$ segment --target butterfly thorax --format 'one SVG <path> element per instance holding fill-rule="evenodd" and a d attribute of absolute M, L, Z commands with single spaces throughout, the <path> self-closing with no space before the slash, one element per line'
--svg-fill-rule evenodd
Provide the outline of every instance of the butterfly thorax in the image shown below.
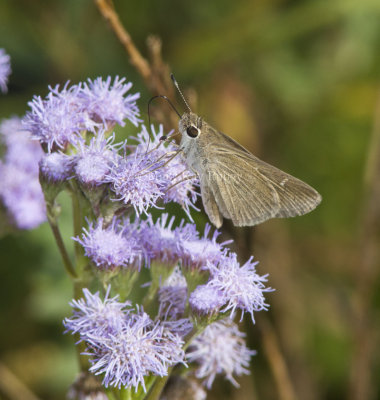
<path fill-rule="evenodd" d="M 193 171 L 199 174 L 201 166 L 199 164 L 199 160 L 205 159 L 204 148 L 205 147 L 203 131 L 205 124 L 201 117 L 193 113 L 184 113 L 179 122 L 179 130 L 182 136 L 180 145 L 188 165 Z"/>

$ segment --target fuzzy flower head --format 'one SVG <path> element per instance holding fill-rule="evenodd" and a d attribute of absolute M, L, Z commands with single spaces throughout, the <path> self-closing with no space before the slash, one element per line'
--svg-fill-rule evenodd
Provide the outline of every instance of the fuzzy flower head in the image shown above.
<path fill-rule="evenodd" d="M 85 298 L 80 300 L 74 300 L 71 304 L 74 310 L 73 317 L 65 320 L 64 324 L 68 332 L 79 333 L 80 340 L 85 342 L 87 346 L 86 354 L 90 356 L 91 368 L 88 370 L 96 375 L 102 374 L 104 387 L 112 386 L 119 388 L 123 386 L 137 390 L 140 384 L 146 392 L 145 383 L 145 377 L 152 375 L 157 375 L 161 377 L 167 375 L 169 367 L 180 362 L 184 363 L 183 341 L 178 335 L 174 334 L 161 324 L 153 322 L 149 316 L 141 310 L 132 311 L 129 307 L 129 303 L 120 303 L 117 298 L 109 298 L 109 288 L 104 300 L 101 300 L 99 294 L 92 295 L 86 288 L 84 292 Z"/>
<path fill-rule="evenodd" d="M 170 334 L 177 335 L 182 338 L 184 338 L 191 332 L 193 328 L 193 324 L 189 318 L 171 319 L 170 318 L 166 319 L 162 319 L 163 316 L 159 315 L 158 318 L 161 318 L 160 323 Z"/>
<path fill-rule="evenodd" d="M 3 160 L 0 164 L 0 198 L 8 213 L 11 220 L 18 229 L 32 229 L 43 223 L 46 219 L 46 214 L 44 197 L 39 183 L 38 172 L 38 164 L 43 154 L 42 150 L 38 143 L 32 141 L 26 131 L 22 129 L 20 120 L 16 117 L 3 121 L 0 126 L 0 137 L 5 146 L 5 151 Z"/>
<path fill-rule="evenodd" d="M 170 184 L 166 189 L 163 199 L 164 203 L 173 202 L 179 203 L 189 215 L 189 207 L 195 208 L 194 204 L 197 198 L 197 193 L 195 188 L 199 183 L 193 172 L 189 170 L 184 159 L 178 151 L 178 146 L 173 142 L 166 142 L 162 140 L 164 133 L 162 124 L 156 131 L 153 125 L 151 127 L 152 137 L 145 126 L 142 126 L 142 131 L 136 136 L 137 146 L 137 151 L 149 152 L 151 158 L 157 162 L 163 159 L 162 166 L 159 172 L 164 175 Z M 172 133 L 171 131 L 168 135 Z"/>
<path fill-rule="evenodd" d="M 0 197 L 12 221 L 17 228 L 27 230 L 36 228 L 41 224 L 46 221 L 46 211 L 44 197 L 38 180 L 38 176 L 34 176 L 16 168 L 11 165 L 0 164 Z"/>
<path fill-rule="evenodd" d="M 6 93 L 8 88 L 7 87 L 8 80 L 9 76 L 11 73 L 10 56 L 6 53 L 4 49 L 0 48 L 0 90 L 4 93 Z"/>
<path fill-rule="evenodd" d="M 105 140 L 104 131 L 99 131 L 96 136 L 91 139 L 89 145 L 84 144 L 83 142 L 79 142 L 78 147 L 78 152 L 74 157 L 74 161 L 75 165 L 74 170 L 77 178 L 84 186 L 98 186 L 104 183 L 107 175 L 112 165 L 118 158 L 115 145 L 113 147 L 114 135 Z"/>
<path fill-rule="evenodd" d="M 171 149 L 172 144 L 165 146 L 164 142 L 160 141 L 158 136 L 163 132 L 161 127 L 159 133 L 154 133 L 151 141 L 147 130 L 144 126 L 136 139 L 138 145 L 125 145 L 124 157 L 120 157 L 113 165 L 106 178 L 112 192 L 116 195 L 114 200 L 121 201 L 125 204 L 133 206 L 137 214 L 146 213 L 149 207 L 157 207 L 156 203 L 160 200 L 165 203 L 172 201 L 178 202 L 189 215 L 189 208 L 196 200 L 196 193 L 193 186 L 194 181 L 184 179 L 182 183 L 182 178 L 187 176 L 188 172 L 186 165 L 180 161 L 178 149 Z"/>
<path fill-rule="evenodd" d="M 192 235 L 186 240 L 182 240 L 181 244 L 182 250 L 181 258 L 182 260 L 182 265 L 186 268 L 199 269 L 210 263 L 216 264 L 224 257 L 225 251 L 224 247 L 233 241 L 226 241 L 222 243 L 217 243 L 217 238 L 220 234 L 220 231 L 215 230 L 210 238 L 208 237 L 211 229 L 211 225 L 207 224 L 206 225 L 203 237 L 199 238 Z"/>
<path fill-rule="evenodd" d="M 133 206 L 137 215 L 142 213 L 146 213 L 148 208 L 152 206 L 164 195 L 164 191 L 168 184 L 167 180 L 162 175 L 148 157 L 143 153 L 136 152 L 124 158 L 119 158 L 112 167 L 106 179 L 116 196 L 115 200 L 122 201 L 124 204 Z"/>
<path fill-rule="evenodd" d="M 162 285 L 159 290 L 158 295 L 160 305 L 158 315 L 164 317 L 165 320 L 170 319 L 174 320 L 180 318 L 184 313 L 186 304 L 187 294 L 187 285 L 186 280 L 180 270 L 178 266 L 172 271 L 172 273 Z"/>
<path fill-rule="evenodd" d="M 211 315 L 216 314 L 225 303 L 224 297 L 222 292 L 215 288 L 205 285 L 199 285 L 190 295 L 189 300 L 189 304 L 194 313 L 198 315 Z"/>
<path fill-rule="evenodd" d="M 120 302 L 117 296 L 110 298 L 110 291 L 111 287 L 109 285 L 103 301 L 98 291 L 93 295 L 87 288 L 83 289 L 84 298 L 77 300 L 73 300 L 69 303 L 73 310 L 73 317 L 64 319 L 64 325 L 67 332 L 71 332 L 72 334 L 79 333 L 81 341 L 94 336 L 110 337 L 120 331 L 126 316 L 129 313 L 131 304 L 129 301 L 124 302 Z"/>
<path fill-rule="evenodd" d="M 0 125 L 0 134 L 1 142 L 5 144 L 6 150 L 4 157 L 4 164 L 11 165 L 15 168 L 21 170 L 34 176 L 38 176 L 38 164 L 43 155 L 43 152 L 39 143 L 32 140 L 29 133 L 24 129 L 20 117 L 11 117 L 11 118 L 3 120 Z"/>
<path fill-rule="evenodd" d="M 173 227 L 175 219 L 173 215 L 169 220 L 169 215 L 166 213 L 160 216 L 154 224 L 152 217 L 148 218 L 146 221 L 142 221 L 140 225 L 141 235 L 143 245 L 147 250 L 151 261 L 156 261 L 163 264 L 173 265 L 177 263 L 180 257 L 180 248 L 178 230 Z"/>
<path fill-rule="evenodd" d="M 49 152 L 58 148 L 65 149 L 68 144 L 75 144 L 82 139 L 80 135 L 82 130 L 93 130 L 94 122 L 90 121 L 86 113 L 82 112 L 82 106 L 78 95 L 81 89 L 81 85 L 74 85 L 70 87 L 68 81 L 60 92 L 58 84 L 55 88 L 51 88 L 45 100 L 38 96 L 34 96 L 33 100 L 28 103 L 31 110 L 27 112 L 23 120 L 24 128 L 30 132 L 33 138 L 38 140 L 47 147 Z"/>
<path fill-rule="evenodd" d="M 93 81 L 88 78 L 88 83 L 84 84 L 79 94 L 84 108 L 87 112 L 92 120 L 96 122 L 101 123 L 107 128 L 111 127 L 117 123 L 123 127 L 125 124 L 125 119 L 129 119 L 136 127 L 141 121 L 138 117 L 139 111 L 135 101 L 140 97 L 139 93 L 131 94 L 127 94 L 133 85 L 130 82 L 126 83 L 124 78 L 120 79 L 117 75 L 112 84 L 110 76 L 103 80 L 100 76 Z"/>
<path fill-rule="evenodd" d="M 43 156 L 39 163 L 40 172 L 41 176 L 49 182 L 53 183 L 57 183 L 62 182 L 68 180 L 72 176 L 73 166 L 73 161 L 72 157 L 71 157 L 59 152 L 55 152 L 53 153 L 48 153 Z"/>
<path fill-rule="evenodd" d="M 136 393 L 140 384 L 146 392 L 144 377 L 155 375 L 162 377 L 168 374 L 168 367 L 184 361 L 184 354 L 182 347 L 184 343 L 178 335 L 168 335 L 167 330 L 159 324 L 154 324 L 147 314 L 143 313 L 126 319 L 122 329 L 118 333 L 109 338 L 93 337 L 89 343 L 89 350 L 87 354 L 91 356 L 90 361 L 92 365 L 89 370 L 97 375 L 104 374 L 103 382 L 104 386 L 135 388 Z"/>
<path fill-rule="evenodd" d="M 267 275 L 261 276 L 256 273 L 255 267 L 257 263 L 252 262 L 253 256 L 242 266 L 237 260 L 237 256 L 234 253 L 227 256 L 223 257 L 217 265 L 208 261 L 206 269 L 210 272 L 210 279 L 206 285 L 221 293 L 225 303 L 222 312 L 231 312 L 231 319 L 233 318 L 237 309 L 241 310 L 241 319 L 246 311 L 250 315 L 254 323 L 254 313 L 262 310 L 266 310 L 269 306 L 265 303 L 264 292 L 272 291 L 273 289 L 265 287 L 264 283 L 267 282 Z"/>
<path fill-rule="evenodd" d="M 197 337 L 192 342 L 186 355 L 188 361 L 197 363 L 199 366 L 194 375 L 200 379 L 204 379 L 204 383 L 209 390 L 217 374 L 221 374 L 236 386 L 239 386 L 234 377 L 236 375 L 249 374 L 249 363 L 252 355 L 256 355 L 256 352 L 248 349 L 245 344 L 244 338 L 245 334 L 239 331 L 236 325 L 231 322 L 219 321 L 211 324 Z"/>
<path fill-rule="evenodd" d="M 108 227 L 103 227 L 103 219 L 99 219 L 96 224 L 90 222 L 88 230 L 83 227 L 83 233 L 81 238 L 73 238 L 83 246 L 86 255 L 98 268 L 106 270 L 112 270 L 118 267 L 127 267 L 140 269 L 145 258 L 143 249 L 141 247 L 136 236 L 129 230 L 130 226 L 127 222 L 124 226 L 115 217 Z"/>

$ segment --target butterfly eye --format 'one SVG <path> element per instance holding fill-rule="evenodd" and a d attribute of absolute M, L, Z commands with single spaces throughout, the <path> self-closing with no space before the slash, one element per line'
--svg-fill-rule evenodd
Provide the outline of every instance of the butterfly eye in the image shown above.
<path fill-rule="evenodd" d="M 192 125 L 190 126 L 186 129 L 187 135 L 193 138 L 196 138 L 199 134 L 200 133 L 199 129 Z"/>

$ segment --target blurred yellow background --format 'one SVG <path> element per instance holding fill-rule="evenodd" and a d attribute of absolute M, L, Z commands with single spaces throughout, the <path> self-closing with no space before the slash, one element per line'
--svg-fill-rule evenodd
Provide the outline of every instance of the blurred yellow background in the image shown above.
<path fill-rule="evenodd" d="M 379 302 L 379 245 L 380 165 L 380 2 L 375 0 L 308 0 L 128 1 L 115 0 L 116 10 L 139 50 L 146 56 L 146 38 L 153 33 L 162 39 L 164 59 L 185 91 L 191 87 L 196 111 L 215 127 L 233 137 L 261 158 L 309 183 L 323 195 L 323 203 L 310 215 L 288 220 L 273 220 L 254 229 L 234 229 L 227 223 L 223 234 L 234 238 L 243 258 L 252 253 L 259 262 L 258 273 L 270 273 L 269 284 L 277 290 L 267 295 L 271 310 L 264 316 L 257 314 L 257 325 L 249 328 L 248 344 L 259 353 L 251 362 L 252 375 L 239 379 L 242 387 L 238 390 L 218 379 L 209 398 L 307 400 L 331 399 L 370 400 L 380 397 Z M 77 371 L 73 340 L 63 333 L 62 319 L 70 313 L 68 303 L 72 296 L 70 283 L 64 272 L 47 224 L 33 231 L 10 232 L 4 221 L 0 223 L 0 382 L 3 378 L 3 365 L 42 399 L 63 399 Z M 0 46 L 10 54 L 12 67 L 8 94 L 0 96 L 0 118 L 24 114 L 33 95 L 47 95 L 47 86 L 70 81 L 74 83 L 99 76 L 126 76 L 141 94 L 139 105 L 145 120 L 147 103 L 151 95 L 120 44 L 92 1 L 88 0 L 14 0 L 0 2 Z M 64 213 L 61 223 L 68 245 L 71 237 L 70 217 L 63 198 Z M 5 393 L 0 383 L 0 398 L 17 399 Z M 166 103 L 156 104 L 164 112 L 171 112 Z M 201 225 L 206 221 L 204 216 L 198 218 Z M 184 108 L 177 97 L 178 109 Z"/>

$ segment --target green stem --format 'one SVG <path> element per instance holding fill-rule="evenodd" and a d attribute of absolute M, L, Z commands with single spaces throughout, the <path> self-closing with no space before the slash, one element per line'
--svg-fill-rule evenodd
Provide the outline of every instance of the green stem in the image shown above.
<path fill-rule="evenodd" d="M 120 395 L 120 391 L 117 389 L 113 387 L 106 389 L 105 388 L 105 392 L 107 396 L 108 400 L 120 400 L 121 396 Z"/>
<path fill-rule="evenodd" d="M 160 379 L 156 380 L 152 388 L 145 399 L 146 400 L 158 400 L 168 380 L 173 369 L 171 366 L 168 370 L 168 374 Z"/>
<path fill-rule="evenodd" d="M 74 235 L 75 237 L 80 235 L 82 228 L 82 219 L 80 206 L 80 202 L 78 197 L 79 196 L 74 193 L 72 193 L 72 199 L 73 221 L 73 227 Z M 75 254 L 77 261 L 81 258 L 82 258 L 82 249 L 80 244 L 76 241 L 74 242 Z"/>
<path fill-rule="evenodd" d="M 71 190 L 72 204 L 73 226 L 74 237 L 79 237 L 82 232 L 82 228 L 84 221 L 83 214 L 83 210 L 85 206 L 81 199 L 81 195 L 78 189 L 74 188 Z M 84 256 L 84 252 L 82 246 L 76 241 L 74 241 L 74 251 L 75 257 L 76 269 L 81 281 L 87 283 L 90 278 L 88 275 L 88 269 L 86 272 L 86 268 L 88 265 L 88 259 Z M 87 287 L 84 284 L 83 287 Z"/>
<path fill-rule="evenodd" d="M 108 400 L 117 400 L 117 399 L 115 395 L 112 391 L 108 390 L 107 389 L 106 393 Z"/>
<path fill-rule="evenodd" d="M 120 391 L 120 399 L 123 400 L 132 400 L 132 394 L 131 389 L 125 388 L 121 388 Z"/>
<path fill-rule="evenodd" d="M 55 219 L 48 217 L 49 224 L 53 234 L 55 240 L 62 258 L 64 266 L 66 270 L 70 277 L 74 279 L 78 277 L 74 269 L 64 244 L 59 228 Z"/>
<path fill-rule="evenodd" d="M 191 343 L 193 339 L 201 333 L 203 332 L 203 331 L 207 326 L 207 324 L 202 324 L 192 328 L 194 329 L 190 332 L 188 334 L 185 338 L 185 343 L 183 347 L 183 350 L 186 351 L 188 347 Z"/>
<path fill-rule="evenodd" d="M 88 260 L 84 255 L 82 246 L 76 241 L 74 241 L 74 250 L 76 266 L 78 272 L 77 279 L 74 280 L 74 298 L 79 300 L 83 295 L 83 288 L 87 287 L 90 279 L 86 270 L 86 265 L 88 264 Z M 72 188 L 71 192 L 72 202 L 73 228 L 74 237 L 78 237 L 82 230 L 82 219 L 83 217 L 80 199 L 80 195 L 76 189 Z M 83 341 L 76 346 L 77 355 L 81 371 L 88 371 L 90 365 L 88 357 L 82 354 L 82 353 L 86 351 L 86 344 Z"/>

